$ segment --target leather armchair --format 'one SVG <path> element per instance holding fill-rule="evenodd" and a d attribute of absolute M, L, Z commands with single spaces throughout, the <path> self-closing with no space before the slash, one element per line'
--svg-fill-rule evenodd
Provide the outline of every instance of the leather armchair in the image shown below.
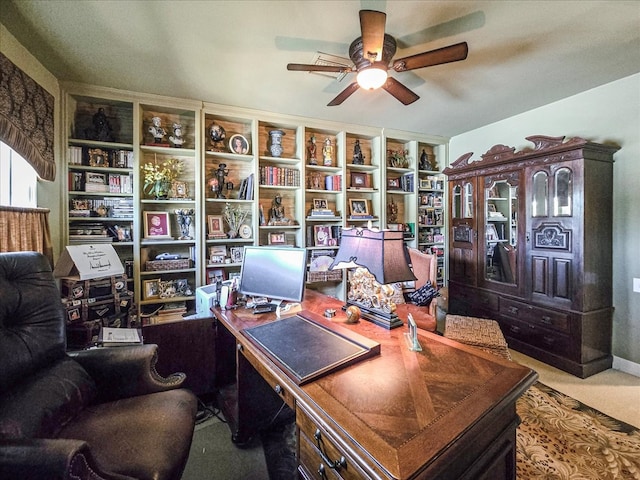
<path fill-rule="evenodd" d="M 197 409 L 197 400 L 190 391 L 180 387 L 185 374 L 175 374 L 165 378 L 156 373 L 157 345 L 148 345 L 92 349 L 70 354 L 66 353 L 65 314 L 48 259 L 36 252 L 0 253 L 0 478 L 7 479 L 180 479 L 189 453 Z"/>

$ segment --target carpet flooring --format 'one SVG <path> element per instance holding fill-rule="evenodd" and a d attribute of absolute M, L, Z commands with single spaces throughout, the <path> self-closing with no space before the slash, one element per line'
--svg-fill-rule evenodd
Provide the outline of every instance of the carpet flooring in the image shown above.
<path fill-rule="evenodd" d="M 538 382 L 517 401 L 517 410 L 522 422 L 517 431 L 517 478 L 523 480 L 640 480 L 640 431 L 634 427 L 612 418 Z M 239 449 L 232 445 L 228 426 L 214 417 L 196 427 L 190 456 L 182 480 L 289 480 L 296 479 L 294 426 L 293 422 L 282 422 L 256 439 L 255 444 L 246 449 Z"/>

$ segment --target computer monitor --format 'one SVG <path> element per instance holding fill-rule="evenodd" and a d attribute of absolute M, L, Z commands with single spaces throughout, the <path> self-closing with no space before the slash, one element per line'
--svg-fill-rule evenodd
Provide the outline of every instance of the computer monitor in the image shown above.
<path fill-rule="evenodd" d="M 245 246 L 244 251 L 244 257 L 242 265 L 238 291 L 242 294 L 254 297 L 265 297 L 271 301 L 283 301 L 301 302 L 304 294 L 307 257 L 306 249 L 302 248 L 288 247 L 256 246 Z"/>

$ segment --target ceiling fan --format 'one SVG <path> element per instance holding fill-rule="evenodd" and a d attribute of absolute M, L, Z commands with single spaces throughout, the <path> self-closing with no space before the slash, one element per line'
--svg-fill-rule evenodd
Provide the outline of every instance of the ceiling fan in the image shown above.
<path fill-rule="evenodd" d="M 361 37 L 356 38 L 349 47 L 349 55 L 354 65 L 353 67 L 289 63 L 286 69 L 293 71 L 327 72 L 344 73 L 357 72 L 356 80 L 349 85 L 330 102 L 328 106 L 340 105 L 359 88 L 373 90 L 381 87 L 405 105 L 409 105 L 419 99 L 419 96 L 394 78 L 387 75 L 387 71 L 391 69 L 397 72 L 401 72 L 458 61 L 466 59 L 468 51 L 468 43 L 464 42 L 398 59 L 391 62 L 397 47 L 395 38 L 385 32 L 386 13 L 370 10 L 360 10 Z"/>

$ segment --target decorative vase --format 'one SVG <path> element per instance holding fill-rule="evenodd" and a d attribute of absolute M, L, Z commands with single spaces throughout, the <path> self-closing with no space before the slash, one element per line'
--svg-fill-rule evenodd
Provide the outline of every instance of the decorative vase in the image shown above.
<path fill-rule="evenodd" d="M 169 198 L 168 197 L 171 187 L 171 182 L 164 180 L 157 180 L 153 185 L 150 193 L 152 193 L 157 200 Z"/>
<path fill-rule="evenodd" d="M 281 130 L 269 130 L 270 140 L 270 152 L 273 157 L 280 157 L 283 152 L 282 141 L 282 137 L 286 134 Z"/>

